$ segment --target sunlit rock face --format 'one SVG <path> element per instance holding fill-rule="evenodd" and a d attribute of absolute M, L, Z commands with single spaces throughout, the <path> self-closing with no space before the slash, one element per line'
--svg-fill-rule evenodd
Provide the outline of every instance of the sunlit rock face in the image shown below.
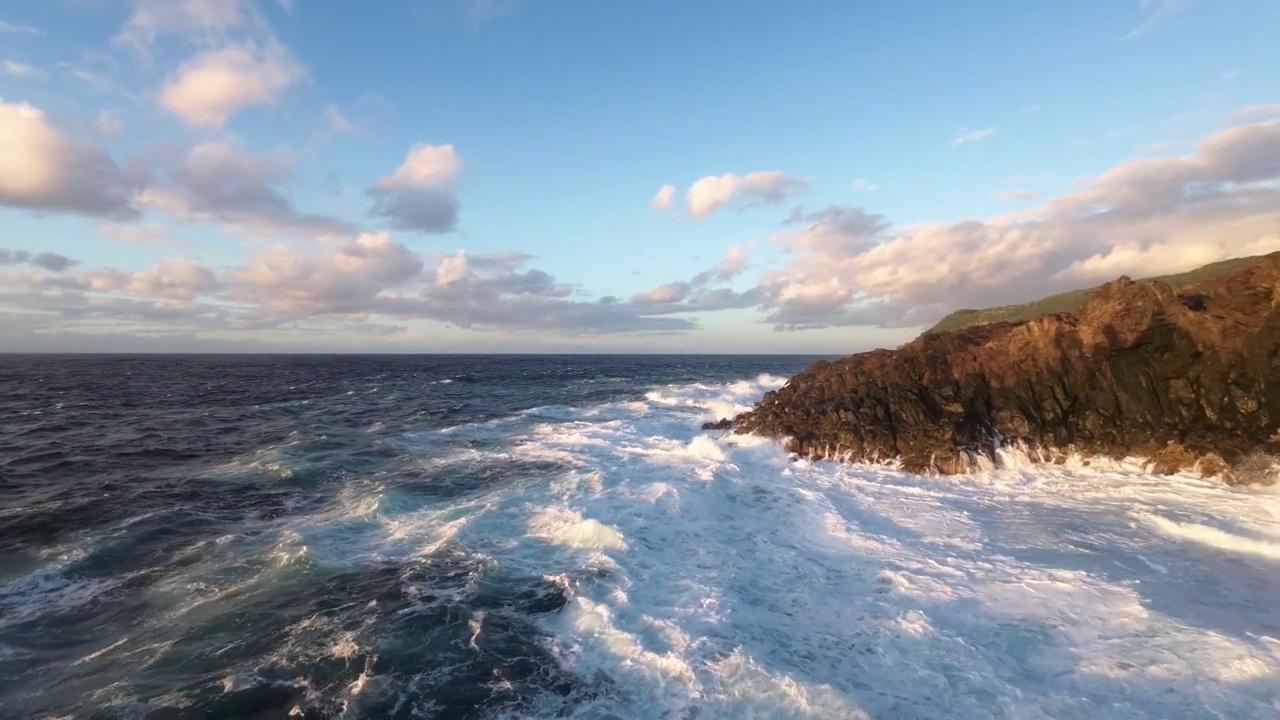
<path fill-rule="evenodd" d="M 1039 460 L 1054 461 L 1066 453 L 1149 458 L 1153 473 L 1194 470 L 1236 482 L 1266 482 L 1274 475 L 1248 470 L 1280 446 L 1280 253 L 1264 256 L 1225 276 L 1180 285 L 1119 279 L 1096 289 L 1077 313 L 1048 315 L 1024 322 L 992 324 L 927 335 L 896 350 L 880 350 L 814 364 L 733 422 L 734 430 L 788 438 L 790 450 L 803 456 L 861 461 L 899 458 L 908 470 L 957 474 L 995 459 L 999 448 L 1016 443 Z"/>

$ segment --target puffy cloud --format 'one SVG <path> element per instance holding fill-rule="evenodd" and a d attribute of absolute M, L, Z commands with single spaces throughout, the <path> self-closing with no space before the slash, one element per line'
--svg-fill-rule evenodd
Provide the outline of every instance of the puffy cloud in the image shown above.
<path fill-rule="evenodd" d="M 649 291 L 636 294 L 631 300 L 632 304 L 642 307 L 650 314 L 665 314 L 709 311 L 750 307 L 759 303 L 761 293 L 756 289 L 740 292 L 725 288 L 713 288 L 707 287 L 717 282 L 727 282 L 741 274 L 746 268 L 750 254 L 759 243 L 752 241 L 748 243 L 728 247 L 721 263 L 715 267 L 696 274 L 690 280 L 664 283 Z"/>
<path fill-rule="evenodd" d="M 855 190 L 862 191 L 872 192 L 880 188 L 878 185 L 864 178 L 857 178 L 853 181 L 852 185 Z"/>
<path fill-rule="evenodd" d="M 98 292 L 121 292 L 142 297 L 187 301 L 214 291 L 220 286 L 213 271 L 190 259 L 178 257 L 164 259 L 151 267 L 137 272 L 106 270 L 86 274 L 83 278 L 86 289 Z"/>
<path fill-rule="evenodd" d="M 284 234 L 315 238 L 346 236 L 353 232 L 349 225 L 335 218 L 302 213 L 275 187 L 292 179 L 293 157 L 284 151 L 265 156 L 250 154 L 228 143 L 212 141 L 196 145 L 170 169 L 169 186 L 155 184 L 139 196 L 139 205 L 166 212 L 183 221 L 219 223 L 235 231 L 258 236 Z"/>
<path fill-rule="evenodd" d="M 230 274 L 230 298 L 250 308 L 244 324 L 251 327 L 336 315 L 366 315 L 428 319 L 473 329 L 542 329 L 564 334 L 593 334 L 687 330 L 695 326 L 690 320 L 653 317 L 645 309 L 629 303 L 581 301 L 570 299 L 573 290 L 542 270 L 524 268 L 530 257 L 522 253 L 436 255 L 431 266 L 385 233 L 363 235 L 356 241 L 331 252 L 315 253 L 282 246 L 270 249 Z"/>
<path fill-rule="evenodd" d="M 1039 195 L 1034 191 L 1023 189 L 1010 189 L 1008 190 L 1000 191 L 993 194 L 992 198 L 997 200 L 1012 201 L 1023 201 L 1035 199 Z"/>
<path fill-rule="evenodd" d="M 318 254 L 287 246 L 275 246 L 254 257 L 249 264 L 232 272 L 233 289 L 231 295 L 234 300 L 256 306 L 266 315 L 285 318 L 295 318 L 337 313 L 369 312 L 375 300 L 385 289 L 400 285 L 418 276 L 424 266 L 421 259 L 403 245 L 391 239 L 388 233 L 362 235 L 332 252 Z"/>
<path fill-rule="evenodd" d="M 227 32 L 245 24 L 251 19 L 244 0 L 131 0 L 132 11 L 124 27 L 114 39 L 115 44 L 132 47 L 143 52 L 152 45 L 160 35 L 177 34 L 205 44 L 217 42 L 225 38 Z"/>
<path fill-rule="evenodd" d="M 465 328 L 481 329 L 536 329 L 571 335 L 594 335 L 633 332 L 674 332 L 692 329 L 696 324 L 686 319 L 658 317 L 652 309 L 607 298 L 595 302 L 570 299 L 571 289 L 541 270 L 521 268 L 528 258 L 522 255 L 476 256 L 461 253 L 439 259 L 433 275 L 435 281 L 419 289 L 417 293 L 384 298 L 377 309 L 379 313 L 404 317 L 425 317 Z"/>
<path fill-rule="evenodd" d="M 741 176 L 730 173 L 718 176 L 706 176 L 695 182 L 686 193 L 686 200 L 690 214 L 696 217 L 708 216 L 722 207 L 728 206 L 740 209 L 753 206 L 780 205 L 808 188 L 808 182 L 777 171 L 760 171 Z"/>
<path fill-rule="evenodd" d="M 654 209 L 663 210 L 670 208 L 672 206 L 676 189 L 674 185 L 667 184 L 661 187 L 654 196 L 651 201 L 651 205 Z"/>
<path fill-rule="evenodd" d="M 1253 123 L 1280 118 L 1280 103 L 1245 106 L 1231 114 L 1228 119 L 1228 123 Z"/>
<path fill-rule="evenodd" d="M 243 43 L 202 52 L 178 68 L 160 93 L 161 104 L 190 124 L 212 127 L 223 127 L 234 114 L 247 107 L 273 104 L 284 90 L 307 77 L 306 70 L 279 43 L 269 42 L 264 45 L 253 43 Z"/>
<path fill-rule="evenodd" d="M 80 263 L 77 261 L 57 253 L 49 252 L 32 253 L 28 251 L 0 248 L 0 265 L 6 265 L 29 264 L 58 274 Z"/>
<path fill-rule="evenodd" d="M 458 202 L 453 185 L 462 168 L 462 162 L 452 145 L 434 146 L 421 143 L 411 148 L 402 164 L 390 175 L 378 181 L 367 192 L 374 200 L 373 215 L 387 219 L 397 229 L 430 233 L 443 233 L 455 230 L 458 216 Z"/>
<path fill-rule="evenodd" d="M 130 205 L 135 185 L 127 179 L 110 155 L 99 149 L 73 142 L 51 125 L 41 111 L 31 105 L 0 102 L 0 145 L 6 149 L 0 155 L 0 205 L 43 211 L 66 211 L 85 215 L 127 217 L 137 213 Z"/>
<path fill-rule="evenodd" d="M 1110 280 L 1121 274 L 1143 276 L 1180 271 L 1225 258 L 1280 250 L 1280 121 L 1229 129 L 1205 139 L 1191 156 L 1131 160 L 1100 175 L 1076 193 L 1054 199 L 1034 208 L 985 220 L 925 224 L 893 231 L 859 208 L 830 209 L 807 228 L 775 237 L 773 242 L 797 254 L 789 264 L 764 278 L 761 285 L 771 320 L 786 328 L 873 323 L 891 327 L 928 323 L 953 309 L 1023 302 L 1057 292 Z"/>
<path fill-rule="evenodd" d="M 651 304 L 674 303 L 686 299 L 693 286 L 688 282 L 672 282 L 660 285 L 652 290 L 638 294 L 633 298 L 633 302 L 644 304 Z"/>
<path fill-rule="evenodd" d="M 961 131 L 951 143 L 952 147 L 955 148 L 968 143 L 981 141 L 990 138 L 996 134 L 995 128 L 988 128 L 976 130 L 970 130 L 966 128 Z"/>

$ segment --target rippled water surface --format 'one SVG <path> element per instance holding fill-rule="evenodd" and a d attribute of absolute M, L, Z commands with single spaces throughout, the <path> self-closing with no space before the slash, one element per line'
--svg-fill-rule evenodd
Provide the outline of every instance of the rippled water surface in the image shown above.
<path fill-rule="evenodd" d="M 1128 465 L 1029 467 L 1010 456 L 1001 470 L 966 478 L 921 478 L 888 468 L 793 462 L 771 441 L 702 432 L 699 424 L 740 411 L 807 364 L 802 357 L 0 357 L 0 717 L 172 718 L 805 717 L 950 718 L 1272 718 L 1280 709 L 1280 496 L 1187 478 L 1156 478 Z"/>

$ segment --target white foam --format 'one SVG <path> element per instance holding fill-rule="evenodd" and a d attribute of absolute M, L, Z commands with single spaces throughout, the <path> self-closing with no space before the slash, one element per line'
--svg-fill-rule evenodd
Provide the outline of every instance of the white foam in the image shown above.
<path fill-rule="evenodd" d="M 1280 695 L 1280 581 L 1279 496 L 1230 489 L 1210 480 L 1148 476 L 1136 462 L 1035 465 L 1016 452 L 1005 453 L 991 472 L 960 478 L 921 477 L 882 467 L 792 461 L 777 444 L 761 438 L 700 432 L 699 423 L 745 409 L 782 379 L 765 376 L 740 383 L 659 388 L 643 402 L 529 412 L 506 455 L 553 461 L 564 470 L 467 506 L 447 543 L 561 584 L 570 604 L 542 622 L 561 665 L 589 682 L 604 677 L 604 694 L 575 708 L 580 717 L 710 717 L 1113 718 L 1274 717 Z M 410 517 L 428 536 L 448 520 L 419 513 Z"/>
<path fill-rule="evenodd" d="M 538 512 L 529 521 L 529 535 L 553 544 L 577 549 L 594 550 L 624 550 L 626 545 L 621 534 L 617 530 L 594 519 L 584 519 L 578 512 L 551 506 Z"/>

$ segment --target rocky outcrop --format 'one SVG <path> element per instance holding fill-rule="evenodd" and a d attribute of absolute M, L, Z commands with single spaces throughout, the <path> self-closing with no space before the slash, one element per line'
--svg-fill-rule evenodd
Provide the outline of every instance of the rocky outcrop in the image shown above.
<path fill-rule="evenodd" d="M 1066 453 L 1150 458 L 1153 471 L 1165 473 L 1189 469 L 1241 479 L 1235 468 L 1258 461 L 1256 455 L 1280 450 L 1280 253 L 1262 257 L 1227 275 L 1180 286 L 1122 278 L 1094 290 L 1077 313 L 1049 315 L 1023 322 L 991 324 L 927 335 L 896 350 L 879 350 L 812 365 L 733 422 L 733 430 L 788 438 L 789 448 L 802 456 L 866 461 L 898 459 L 912 471 L 952 473 L 969 470 L 1004 444 L 1018 443 L 1040 460 L 1061 460 Z"/>

